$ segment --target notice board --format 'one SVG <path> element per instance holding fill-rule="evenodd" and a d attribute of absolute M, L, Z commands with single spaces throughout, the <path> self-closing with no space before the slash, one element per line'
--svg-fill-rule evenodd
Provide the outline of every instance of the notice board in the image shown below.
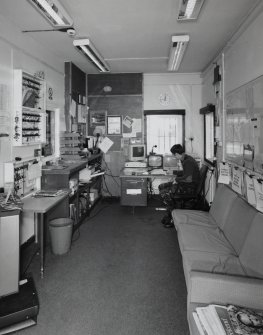
<path fill-rule="evenodd" d="M 243 166 L 262 174 L 263 172 L 263 76 L 261 76 L 256 79 L 246 84 L 227 94 L 226 99 L 226 159 L 238 165 Z"/>

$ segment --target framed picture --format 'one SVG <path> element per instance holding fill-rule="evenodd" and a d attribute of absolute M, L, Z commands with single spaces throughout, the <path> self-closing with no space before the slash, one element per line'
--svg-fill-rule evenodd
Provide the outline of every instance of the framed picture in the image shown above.
<path fill-rule="evenodd" d="M 90 127 L 93 128 L 94 128 L 98 126 L 106 126 L 106 121 L 107 111 L 105 110 L 91 110 L 89 111 L 90 117 Z"/>
<path fill-rule="evenodd" d="M 114 116 L 110 115 L 112 116 L 107 116 L 107 134 L 110 135 L 121 135 L 122 133 L 122 116 Z"/>

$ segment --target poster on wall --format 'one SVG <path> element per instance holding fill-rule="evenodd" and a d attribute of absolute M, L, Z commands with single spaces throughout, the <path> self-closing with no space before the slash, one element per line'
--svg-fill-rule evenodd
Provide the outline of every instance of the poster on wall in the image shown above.
<path fill-rule="evenodd" d="M 122 116 L 107 116 L 107 134 L 110 135 L 121 135 L 122 131 Z"/>
<path fill-rule="evenodd" d="M 137 137 L 137 133 L 141 133 L 142 131 L 142 122 L 141 118 L 132 118 L 128 116 L 129 117 L 125 117 L 123 121 L 123 137 L 128 138 Z"/>

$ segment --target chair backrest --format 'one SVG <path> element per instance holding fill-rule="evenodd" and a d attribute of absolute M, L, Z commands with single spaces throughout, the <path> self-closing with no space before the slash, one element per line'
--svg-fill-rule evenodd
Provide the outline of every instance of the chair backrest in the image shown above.
<path fill-rule="evenodd" d="M 208 169 L 208 166 L 204 164 L 203 164 L 200 169 L 200 180 L 196 190 L 196 194 L 197 196 L 201 194 L 203 190 L 205 182 Z"/>

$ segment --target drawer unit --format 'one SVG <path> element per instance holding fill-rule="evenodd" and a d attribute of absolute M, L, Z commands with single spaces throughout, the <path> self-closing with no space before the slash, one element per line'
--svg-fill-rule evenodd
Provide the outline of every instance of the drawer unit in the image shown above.
<path fill-rule="evenodd" d="M 138 177 L 139 178 L 133 177 L 122 177 L 121 180 L 121 205 L 126 206 L 147 206 L 147 179 Z"/>

